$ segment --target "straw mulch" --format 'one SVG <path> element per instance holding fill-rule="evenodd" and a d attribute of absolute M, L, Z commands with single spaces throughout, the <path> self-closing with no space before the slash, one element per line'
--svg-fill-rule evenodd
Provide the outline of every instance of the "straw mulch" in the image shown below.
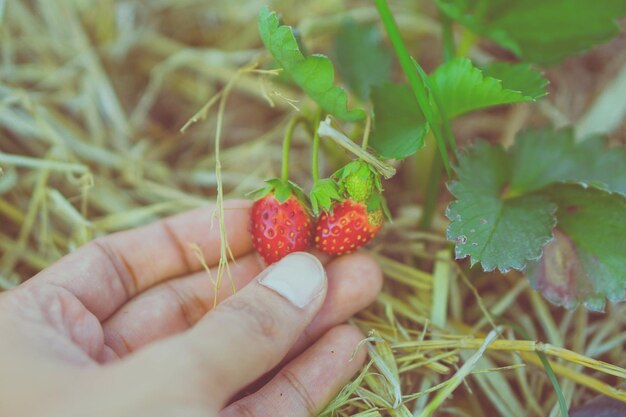
<path fill-rule="evenodd" d="M 0 288 L 11 288 L 93 237 L 125 229 L 220 199 L 242 196 L 279 171 L 281 138 L 288 116 L 310 103 L 296 91 L 273 82 L 274 76 L 250 68 L 264 59 L 255 24 L 259 0 L 162 0 L 140 1 L 84 0 L 0 1 Z M 546 354 L 567 401 L 576 406 L 600 392 L 626 402 L 626 391 L 618 388 L 625 377 L 626 305 L 609 305 L 605 314 L 591 314 L 582 309 L 568 311 L 548 305 L 519 274 L 487 274 L 454 262 L 444 236 L 447 192 L 443 191 L 433 233 L 423 233 L 417 229 L 425 183 L 427 151 L 403 163 L 396 178 L 385 185 L 395 221 L 387 226 L 370 249 L 385 271 L 386 284 L 376 303 L 353 320 L 369 335 L 370 362 L 361 374 L 328 408 L 324 415 L 395 416 L 428 415 L 485 416 L 501 415 L 514 417 L 556 415 L 556 395 L 537 352 Z M 573 59 L 549 72 L 551 96 L 540 105 L 524 105 L 475 114 L 457 121 L 455 128 L 461 145 L 478 137 L 510 144 L 517 130 L 528 125 L 581 123 L 587 130 L 610 130 L 613 141 L 625 141 L 626 130 L 620 120 L 607 120 L 601 106 L 623 109 L 623 104 L 610 101 L 611 81 L 626 67 L 626 40 L 622 37 L 584 57 Z M 359 21 L 376 21 L 376 14 L 369 2 L 323 1 L 273 2 L 289 23 L 296 24 L 311 51 L 329 51 L 332 35 L 346 10 Z M 431 5 L 399 1 L 398 19 L 405 38 L 427 70 L 440 60 L 439 28 Z M 295 180 L 309 187 L 309 139 L 306 131 L 297 131 L 291 165 Z M 329 144 L 322 162 L 327 175 L 349 157 Z M 477 61 L 502 52 L 489 45 L 479 45 L 471 54 Z M 181 133 L 180 128 L 206 103 L 205 118 Z"/>

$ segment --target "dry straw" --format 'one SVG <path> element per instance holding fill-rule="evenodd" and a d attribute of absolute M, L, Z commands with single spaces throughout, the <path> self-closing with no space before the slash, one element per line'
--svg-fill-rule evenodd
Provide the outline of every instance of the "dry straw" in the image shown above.
<path fill-rule="evenodd" d="M 280 167 L 280 136 L 290 115 L 312 104 L 295 90 L 278 81 L 275 72 L 261 70 L 264 59 L 254 23 L 259 1 L 154 0 L 149 2 L 101 0 L 49 0 L 0 2 L 0 288 L 11 288 L 93 237 L 144 224 L 156 218 L 217 201 L 216 227 L 222 227 L 223 200 L 247 194 Z M 325 416 L 557 416 L 556 395 L 537 353 L 546 355 L 567 403 L 579 404 L 598 392 L 626 402 L 626 392 L 619 388 L 625 377 L 626 305 L 610 305 L 604 315 L 562 310 L 547 304 L 516 274 L 505 277 L 473 271 L 470 278 L 453 260 L 444 236 L 445 219 L 436 218 L 434 233 L 419 232 L 416 227 L 421 214 L 415 182 L 415 160 L 411 158 L 387 188 L 395 216 L 371 250 L 385 272 L 386 284 L 376 303 L 352 320 L 366 332 L 370 360 L 356 379 L 321 413 Z M 558 105 L 571 102 L 569 94 L 598 94 L 609 99 L 602 91 L 582 92 L 572 86 L 555 90 L 550 101 L 537 108 L 522 106 L 493 115 L 486 113 L 464 121 L 460 140 L 478 130 L 509 144 L 513 133 L 526 123 L 536 120 L 564 121 L 570 116 Z M 288 22 L 297 22 L 312 51 L 329 50 L 329 38 L 344 16 L 328 19 L 337 9 L 337 1 L 280 2 Z M 437 58 L 438 31 L 436 21 L 408 5 L 397 15 L 402 31 L 413 44 L 422 40 L 419 59 L 426 63 Z M 326 141 L 321 166 L 326 173 L 349 158 L 346 152 Z M 293 167 L 308 167 L 308 132 L 297 131 Z M 594 68 L 593 80 L 608 76 L 600 68 L 614 68 L 624 54 L 605 54 Z M 376 21 L 375 9 L 344 2 L 349 14 L 361 21 Z M 219 273 L 211 278 L 216 286 L 228 273 L 230 251 L 223 245 Z M 302 185 L 311 185 L 307 169 L 291 170 Z M 586 128 L 594 128 L 593 112 L 584 119 Z M 476 59 L 488 57 L 487 52 L 476 49 Z"/>

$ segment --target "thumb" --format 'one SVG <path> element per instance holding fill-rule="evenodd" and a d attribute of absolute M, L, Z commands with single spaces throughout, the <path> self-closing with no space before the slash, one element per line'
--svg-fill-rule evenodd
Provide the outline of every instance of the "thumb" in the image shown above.
<path fill-rule="evenodd" d="M 326 293 L 327 283 L 324 268 L 317 258 L 307 253 L 300 252 L 289 255 L 265 270 L 250 284 L 212 310 L 190 330 L 138 353 L 135 359 L 137 365 L 154 369 L 155 365 L 160 369 L 159 374 L 171 380 L 185 381 L 200 389 L 202 397 L 209 400 L 211 406 L 220 407 L 237 392 L 273 368 L 280 362 L 321 307 Z"/>

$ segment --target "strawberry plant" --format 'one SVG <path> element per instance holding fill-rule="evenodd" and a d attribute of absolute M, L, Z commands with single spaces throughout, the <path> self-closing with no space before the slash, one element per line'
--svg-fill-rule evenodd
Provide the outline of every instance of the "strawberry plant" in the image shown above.
<path fill-rule="evenodd" d="M 271 65 L 286 73 L 282 80 L 304 91 L 312 101 L 303 105 L 298 116 L 312 134 L 313 184 L 308 200 L 316 220 L 312 237 L 316 249 L 331 255 L 341 255 L 357 250 L 372 241 L 382 228 L 385 216 L 390 218 L 380 174 L 389 179 L 402 164 L 425 163 L 428 169 L 417 166 L 426 190 L 415 190 L 425 206 L 418 226 L 428 234 L 439 209 L 449 221 L 446 234 L 457 260 L 470 260 L 458 266 L 472 274 L 479 266 L 484 272 L 521 270 L 533 288 L 553 303 L 571 310 L 582 304 L 589 310 L 604 311 L 606 303 L 626 300 L 626 149 L 610 149 L 604 136 L 580 136 L 572 128 L 536 127 L 520 128 L 511 147 L 474 138 L 468 143 L 456 143 L 453 122 L 466 114 L 498 106 L 537 102 L 547 95 L 549 83 L 539 65 L 552 65 L 607 40 L 618 32 L 615 17 L 626 15 L 626 3 L 610 0 L 602 7 L 591 7 L 590 0 L 540 2 L 533 0 L 511 4 L 497 0 L 435 0 L 441 16 L 444 61 L 428 72 L 411 55 L 386 0 L 374 0 L 391 47 L 387 46 L 376 27 L 345 19 L 335 35 L 333 52 L 339 77 L 348 90 L 336 80 L 334 64 L 324 55 L 303 53 L 302 39 L 297 39 L 291 27 L 280 23 L 278 15 L 264 7 L 258 16 L 261 38 L 272 59 Z M 320 179 L 318 169 L 320 135 L 331 140 L 358 158 L 339 168 L 330 178 Z M 514 54 L 516 59 L 475 62 L 467 53 L 482 36 Z M 560 413 L 567 416 L 567 405 L 549 362 L 542 353 L 537 353 L 557 394 Z M 393 75 L 393 50 L 403 76 Z M 464 34 L 457 45 L 453 35 L 453 25 Z M 439 153 L 422 151 L 432 141 Z M 591 8 L 590 16 L 584 16 L 574 8 Z M 453 200 L 444 208 L 437 204 L 448 196 Z M 447 191 L 440 185 L 446 173 Z"/>
<path fill-rule="evenodd" d="M 321 54 L 304 55 L 291 27 L 280 24 L 278 15 L 264 7 L 259 14 L 260 35 L 275 64 L 318 105 L 318 110 L 353 126 L 351 130 L 364 133 L 363 151 L 380 160 L 405 160 L 421 150 L 427 140 L 435 140 L 441 155 L 433 158 L 429 196 L 422 226 L 429 229 L 438 194 L 440 170 L 453 166 L 448 187 L 454 199 L 445 212 L 450 222 L 447 233 L 457 259 L 469 258 L 471 267 L 478 264 L 486 271 L 522 270 L 535 288 L 551 301 L 572 309 L 581 303 L 591 310 L 603 310 L 606 300 L 622 301 L 626 294 L 626 150 L 608 150 L 603 137 L 576 138 L 572 129 L 535 128 L 522 131 L 509 149 L 479 141 L 458 151 L 450 124 L 459 116 L 489 107 L 537 101 L 546 95 L 548 82 L 536 64 L 552 64 L 610 38 L 618 32 L 614 17 L 626 14 L 625 2 L 609 1 L 603 8 L 593 8 L 593 16 L 582 18 L 567 1 L 527 2 L 512 5 L 496 0 L 476 2 L 461 0 L 436 0 L 443 22 L 445 61 L 428 74 L 408 52 L 386 0 L 375 1 L 382 22 L 407 82 L 391 75 L 391 52 L 374 26 L 365 26 L 347 19 L 336 34 L 334 50 L 338 72 L 355 99 L 356 105 L 348 105 L 349 93 L 337 84 L 332 60 Z M 316 180 L 309 199 L 318 218 L 314 242 L 325 253 L 340 254 L 359 248 L 372 239 L 382 226 L 382 188 L 379 173 L 361 158 L 342 167 L 332 179 Z M 480 35 L 492 40 L 517 55 L 519 62 L 499 61 L 477 64 L 466 56 L 468 45 L 455 45 L 451 33 L 452 21 L 462 25 L 470 42 L 476 42 Z M 311 130 L 315 130 L 317 118 L 308 118 Z M 319 137 L 315 136 L 313 147 L 316 159 Z M 365 117 L 373 119 L 371 135 Z M 552 24 L 553 17 L 564 26 Z M 581 8 L 588 0 L 579 0 Z"/>

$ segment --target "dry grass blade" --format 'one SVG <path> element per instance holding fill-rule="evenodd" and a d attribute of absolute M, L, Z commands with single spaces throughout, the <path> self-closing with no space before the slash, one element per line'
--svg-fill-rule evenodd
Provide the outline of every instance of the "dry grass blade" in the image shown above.
<path fill-rule="evenodd" d="M 430 417 L 441 405 L 445 400 L 463 381 L 471 372 L 488 347 L 495 339 L 498 335 L 497 331 L 493 329 L 487 336 L 476 353 L 471 356 L 457 372 L 454 376 L 449 379 L 447 384 L 436 395 L 433 399 L 424 409 L 419 415 L 421 417 Z"/>

